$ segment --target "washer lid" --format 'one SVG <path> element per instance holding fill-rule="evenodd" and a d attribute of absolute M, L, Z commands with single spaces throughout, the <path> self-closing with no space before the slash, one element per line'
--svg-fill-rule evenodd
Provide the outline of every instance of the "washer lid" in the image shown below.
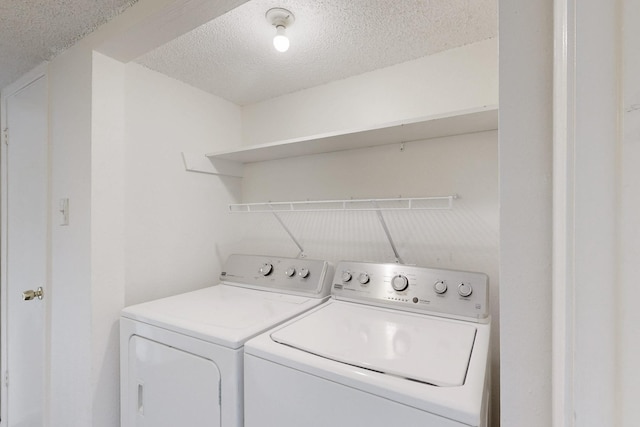
<path fill-rule="evenodd" d="M 327 358 L 352 365 L 439 386 L 460 386 L 464 383 L 476 333 L 475 326 L 426 316 L 348 303 L 331 303 L 272 333 L 271 337 L 276 342 Z"/>

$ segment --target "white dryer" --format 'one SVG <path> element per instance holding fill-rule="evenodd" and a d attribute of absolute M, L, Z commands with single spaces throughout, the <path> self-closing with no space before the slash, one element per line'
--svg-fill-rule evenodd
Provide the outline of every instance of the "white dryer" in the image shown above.
<path fill-rule="evenodd" d="M 355 426 L 450 427 L 488 426 L 490 318 L 488 308 L 488 278 L 485 274 L 386 264 L 343 262 L 337 266 L 332 288 L 332 297 L 327 303 L 250 340 L 245 344 L 245 427 L 350 427 Z"/>
<path fill-rule="evenodd" d="M 316 306 L 328 298 L 333 273 L 330 265 L 325 261 L 260 256 L 232 255 L 226 262 L 219 285 L 126 308 L 122 312 L 120 324 L 121 384 L 121 427 L 148 427 L 204 426 L 241 427 L 243 422 L 243 345 L 250 338 Z"/>

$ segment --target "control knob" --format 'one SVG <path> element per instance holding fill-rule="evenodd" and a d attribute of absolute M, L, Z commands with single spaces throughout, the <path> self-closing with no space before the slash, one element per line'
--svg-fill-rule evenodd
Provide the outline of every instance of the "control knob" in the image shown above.
<path fill-rule="evenodd" d="M 344 271 L 341 276 L 342 282 L 346 283 L 350 281 L 352 278 L 352 274 L 348 271 Z"/>
<path fill-rule="evenodd" d="M 447 290 L 448 289 L 447 284 L 443 281 L 439 281 L 434 284 L 434 289 L 437 294 L 444 294 Z"/>
<path fill-rule="evenodd" d="M 298 276 L 301 278 L 306 278 L 308 277 L 310 273 L 308 269 L 306 268 L 301 268 L 298 273 Z"/>
<path fill-rule="evenodd" d="M 294 266 L 290 266 L 285 272 L 285 275 L 288 277 L 293 277 L 295 275 L 296 271 L 295 267 Z"/>
<path fill-rule="evenodd" d="M 368 284 L 370 280 L 370 276 L 366 273 L 361 273 L 358 278 L 358 280 L 360 283 L 360 284 L 364 285 Z"/>
<path fill-rule="evenodd" d="M 272 272 L 273 268 L 272 264 L 268 263 L 266 263 L 262 265 L 263 266 L 259 269 L 259 273 L 263 276 L 267 276 Z"/>
<path fill-rule="evenodd" d="M 392 279 L 391 284 L 394 290 L 400 292 L 406 290 L 408 286 L 408 280 L 406 276 L 402 275 L 397 275 Z"/>
<path fill-rule="evenodd" d="M 472 291 L 472 287 L 470 284 L 460 283 L 458 286 L 458 291 L 459 295 L 463 297 L 467 297 L 471 295 L 473 290 Z"/>

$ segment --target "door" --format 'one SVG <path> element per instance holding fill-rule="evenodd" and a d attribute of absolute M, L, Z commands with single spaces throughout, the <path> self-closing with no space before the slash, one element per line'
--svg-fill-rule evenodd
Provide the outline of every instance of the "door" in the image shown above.
<path fill-rule="evenodd" d="M 122 409 L 125 413 L 123 427 L 171 427 L 178 426 L 201 427 L 220 427 L 220 373 L 217 366 L 212 360 L 154 341 L 138 336 L 131 336 L 128 343 L 128 366 L 121 369 L 128 369 L 127 400 Z"/>
<path fill-rule="evenodd" d="M 43 425 L 45 382 L 45 339 L 47 258 L 48 254 L 47 240 L 48 236 L 48 94 L 46 77 L 42 76 L 27 85 L 9 94 L 3 103 L 5 118 L 5 143 L 3 150 L 3 228 L 2 242 L 3 246 L 2 296 L 4 347 L 2 353 L 6 360 L 3 364 L 6 379 L 1 397 L 6 419 L 2 420 L 2 426 L 21 427 L 38 427 Z M 32 294 L 30 300 L 23 300 L 23 291 L 34 290 L 43 287 L 44 299 Z"/>

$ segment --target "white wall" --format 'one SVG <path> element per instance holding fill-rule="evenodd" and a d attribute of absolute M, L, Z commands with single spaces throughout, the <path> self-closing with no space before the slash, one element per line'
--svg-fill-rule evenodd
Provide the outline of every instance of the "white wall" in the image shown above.
<path fill-rule="evenodd" d="M 500 220 L 501 398 L 501 422 L 503 426 L 536 427 L 551 425 L 551 256 L 552 249 L 551 222 L 552 111 L 553 2 L 542 2 L 503 0 L 499 3 L 500 99 L 499 157 L 500 161 Z"/>
<path fill-rule="evenodd" d="M 91 269 L 91 50 L 78 48 L 67 51 L 52 61 L 49 67 L 50 97 L 50 138 L 51 148 L 52 212 L 57 214 L 57 201 L 62 198 L 69 198 L 69 226 L 54 225 L 52 233 L 51 331 L 51 379 L 50 426 L 86 426 L 92 423 L 92 404 L 91 381 L 93 377 L 92 366 L 92 343 L 94 339 L 92 326 Z M 57 224 L 58 217 L 54 216 L 51 223 Z"/>
<path fill-rule="evenodd" d="M 616 348 L 618 344 L 616 320 L 618 262 L 617 255 L 617 226 L 619 179 L 618 163 L 620 112 L 620 61 L 619 11 L 614 2 L 603 2 L 596 0 L 578 0 L 566 2 L 575 6 L 575 77 L 568 82 L 575 87 L 575 107 L 574 118 L 575 146 L 573 152 L 574 174 L 568 180 L 573 186 L 574 195 L 573 232 L 574 240 L 573 265 L 575 281 L 573 288 L 574 311 L 566 314 L 574 318 L 574 332 L 566 338 L 574 341 L 573 382 L 574 404 L 573 415 L 576 425 L 587 426 L 618 425 L 616 407 Z M 597 64 L 592 60 L 598 58 Z"/>
<path fill-rule="evenodd" d="M 234 238 L 233 228 L 229 226 L 228 204 L 238 202 L 240 194 L 240 179 L 186 172 L 180 152 L 202 153 L 240 146 L 241 124 L 241 112 L 238 106 L 131 62 L 126 67 L 125 91 L 126 95 L 125 202 L 125 246 L 126 292 L 125 301 L 127 305 L 191 290 L 216 283 L 221 265 L 227 258 L 226 243 Z"/>
<path fill-rule="evenodd" d="M 637 356 L 640 352 L 640 335 L 637 328 L 640 323 L 640 311 L 636 306 L 637 285 L 640 274 L 640 227 L 638 223 L 638 212 L 640 212 L 640 170 L 637 166 L 640 162 L 640 81 L 638 77 L 640 73 L 640 28 L 637 24 L 637 18 L 640 14 L 640 0 L 625 0 L 623 17 L 623 126 L 622 141 L 619 157 L 621 193 L 620 194 L 619 239 L 620 268 L 618 302 L 619 343 L 618 352 L 618 381 L 617 388 L 620 392 L 617 411 L 620 415 L 620 427 L 631 427 L 637 425 L 640 418 L 640 406 L 637 402 L 637 398 L 640 394 L 640 372 L 637 366 Z"/>
<path fill-rule="evenodd" d="M 275 98 L 243 107 L 243 143 L 249 145 L 329 132 L 363 127 L 405 119 L 496 104 L 498 103 L 498 59 L 496 38 L 453 49 L 349 78 Z"/>
<path fill-rule="evenodd" d="M 124 250 L 124 159 L 125 145 L 124 116 L 124 65 L 99 54 L 93 53 L 92 78 L 91 203 L 91 285 L 93 370 L 91 382 L 93 411 L 92 427 L 119 425 L 119 413 L 114 409 L 119 407 L 119 383 L 119 355 L 117 351 L 119 336 L 119 313 L 124 305 L 125 285 Z"/>

